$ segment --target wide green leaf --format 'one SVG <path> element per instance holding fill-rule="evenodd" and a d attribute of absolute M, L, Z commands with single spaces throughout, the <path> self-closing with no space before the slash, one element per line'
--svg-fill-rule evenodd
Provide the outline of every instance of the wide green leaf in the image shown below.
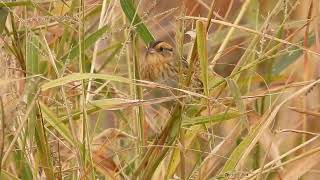
<path fill-rule="evenodd" d="M 156 39 L 153 36 L 141 20 L 141 19 L 138 14 L 136 9 L 134 7 L 131 0 L 120 0 L 120 3 L 123 11 L 131 23 L 135 28 L 137 32 L 146 44 L 148 44 L 153 41 Z"/>

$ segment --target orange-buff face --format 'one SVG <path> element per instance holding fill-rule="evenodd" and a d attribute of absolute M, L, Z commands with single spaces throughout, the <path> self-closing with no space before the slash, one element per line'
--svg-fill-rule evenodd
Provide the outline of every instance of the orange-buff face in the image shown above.
<path fill-rule="evenodd" d="M 145 55 L 145 58 L 142 63 L 141 76 L 142 79 L 151 81 L 165 84 L 171 86 L 177 86 L 178 76 L 178 68 L 177 63 L 174 57 L 174 51 L 172 46 L 162 41 L 157 41 L 150 43 L 150 44 Z"/>

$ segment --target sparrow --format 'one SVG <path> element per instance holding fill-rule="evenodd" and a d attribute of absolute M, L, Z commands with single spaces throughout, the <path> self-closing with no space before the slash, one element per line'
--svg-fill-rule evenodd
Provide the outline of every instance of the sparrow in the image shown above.
<path fill-rule="evenodd" d="M 178 88 L 186 77 L 189 69 L 189 63 L 184 59 L 178 58 L 174 49 L 171 45 L 163 41 L 154 41 L 149 44 L 146 51 L 144 59 L 142 62 L 141 72 L 141 77 L 142 79 L 166 85 L 171 87 Z M 191 88 L 198 92 L 202 90 L 202 82 L 198 78 L 193 75 L 191 84 Z M 180 77 L 182 74 L 182 78 Z"/>

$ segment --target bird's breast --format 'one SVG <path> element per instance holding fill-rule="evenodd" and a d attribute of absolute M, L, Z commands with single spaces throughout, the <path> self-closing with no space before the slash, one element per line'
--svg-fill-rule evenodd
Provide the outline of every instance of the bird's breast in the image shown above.
<path fill-rule="evenodd" d="M 169 85 L 171 85 L 172 84 L 167 82 L 171 81 L 175 81 L 176 77 L 178 76 L 177 69 L 172 61 L 156 61 L 158 62 L 148 63 L 144 64 L 143 68 L 141 73 L 142 79 L 151 81 L 156 82 L 163 83 Z"/>

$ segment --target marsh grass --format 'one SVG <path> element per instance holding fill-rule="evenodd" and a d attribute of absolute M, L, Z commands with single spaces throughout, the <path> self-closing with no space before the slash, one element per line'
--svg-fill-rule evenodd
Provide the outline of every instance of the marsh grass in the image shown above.
<path fill-rule="evenodd" d="M 318 28 L 320 9 L 318 0 L 300 1 L 291 0 L 274 2 L 247 0 L 239 1 L 184 1 L 147 1 L 116 0 L 60 1 L 50 0 L 46 1 L 30 1 L 0 2 L 1 64 L 0 95 L 0 139 L 1 179 L 218 179 L 316 179 L 320 177 L 318 172 L 320 155 L 319 150 L 319 92 L 318 83 L 320 48 Z M 162 39 L 176 46 L 177 58 L 186 58 L 189 63 L 188 75 L 179 74 L 181 82 L 178 88 L 169 87 L 163 84 L 141 80 L 139 73 L 140 64 L 144 59 L 144 47 L 156 39 Z M 192 90 L 192 78 L 195 74 L 201 79 L 204 89 L 200 93 Z M 172 96 L 158 98 L 150 97 L 149 91 L 155 89 L 169 92 Z M 169 109 L 162 106 L 163 102 L 171 105 Z"/>

